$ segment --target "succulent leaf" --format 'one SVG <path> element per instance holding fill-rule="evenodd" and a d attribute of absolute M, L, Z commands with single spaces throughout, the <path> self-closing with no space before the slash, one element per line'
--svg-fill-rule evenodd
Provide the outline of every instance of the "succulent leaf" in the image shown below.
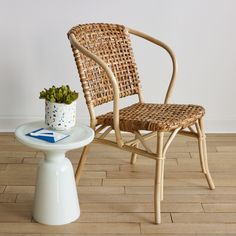
<path fill-rule="evenodd" d="M 45 89 L 41 91 L 40 94 L 39 98 L 41 99 L 45 99 L 48 101 L 52 102 L 61 103 L 70 104 L 77 99 L 79 94 L 75 91 L 72 91 L 69 86 L 70 85 L 63 85 L 60 87 L 56 87 L 53 85 L 52 87 L 48 89 L 44 88 Z"/>

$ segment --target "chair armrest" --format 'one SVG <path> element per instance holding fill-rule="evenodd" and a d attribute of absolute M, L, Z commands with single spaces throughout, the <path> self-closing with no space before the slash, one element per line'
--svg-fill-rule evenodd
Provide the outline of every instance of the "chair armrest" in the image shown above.
<path fill-rule="evenodd" d="M 70 34 L 69 37 L 70 42 L 72 46 L 73 46 L 86 56 L 93 60 L 103 68 L 111 82 L 112 87 L 113 91 L 114 100 L 113 101 L 113 115 L 114 113 L 113 123 L 117 142 L 120 147 L 123 146 L 124 142 L 123 142 L 119 126 L 119 108 L 118 104 L 120 91 L 119 93 L 119 87 L 116 79 L 112 71 L 108 66 L 101 58 L 94 54 L 78 43 L 74 34 Z"/>
<path fill-rule="evenodd" d="M 172 62 L 173 69 L 171 78 L 166 94 L 165 98 L 164 103 L 170 103 L 170 97 L 172 93 L 174 85 L 176 79 L 177 65 L 176 58 L 174 53 L 170 47 L 161 41 L 150 36 L 142 32 L 138 31 L 134 29 L 128 28 L 126 28 L 128 31 L 130 33 L 137 36 L 145 39 L 161 47 L 167 51 L 171 58 Z"/>

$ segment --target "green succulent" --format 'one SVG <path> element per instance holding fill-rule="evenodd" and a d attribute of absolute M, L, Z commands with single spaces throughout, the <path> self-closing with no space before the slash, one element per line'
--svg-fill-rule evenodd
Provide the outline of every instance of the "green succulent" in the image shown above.
<path fill-rule="evenodd" d="M 62 85 L 61 87 L 57 87 L 53 86 L 52 87 L 48 89 L 44 88 L 45 89 L 41 91 L 40 94 L 39 98 L 41 99 L 45 99 L 48 101 L 52 102 L 61 103 L 70 104 L 78 98 L 78 94 L 76 91 L 72 91 L 69 86 L 70 85 Z"/>

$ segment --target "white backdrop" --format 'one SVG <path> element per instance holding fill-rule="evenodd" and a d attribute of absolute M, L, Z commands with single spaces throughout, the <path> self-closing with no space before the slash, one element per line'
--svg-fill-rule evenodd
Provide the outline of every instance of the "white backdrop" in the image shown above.
<path fill-rule="evenodd" d="M 103 22 L 123 24 L 140 30 L 156 37 L 170 45 L 177 55 L 179 70 L 177 81 L 172 100 L 176 103 L 193 103 L 202 104 L 207 109 L 206 126 L 208 132 L 236 132 L 236 111 L 234 103 L 236 99 L 236 63 L 235 59 L 236 53 L 236 16 L 235 12 L 236 6 L 236 1 L 232 0 L 106 0 L 19 0 L 0 0 L 0 131 L 11 131 L 19 124 L 33 120 L 42 119 L 44 115 L 44 102 L 38 99 L 39 91 L 46 87 L 53 85 L 69 84 L 72 88 L 81 91 L 79 79 L 66 33 L 73 26 L 81 23 L 96 22 Z M 164 51 L 140 39 L 133 37 L 133 44 L 146 101 L 151 102 L 161 102 L 170 74 L 171 63 L 169 58 Z M 88 114 L 82 94 L 81 92 L 77 107 L 79 122 L 88 123 Z M 123 106 L 131 101 L 122 101 Z"/>

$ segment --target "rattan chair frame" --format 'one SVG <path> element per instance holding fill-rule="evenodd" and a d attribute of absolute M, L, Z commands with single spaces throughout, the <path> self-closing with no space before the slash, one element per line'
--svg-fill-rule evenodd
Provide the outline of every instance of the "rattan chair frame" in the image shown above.
<path fill-rule="evenodd" d="M 164 144 L 164 134 L 167 132 L 156 132 L 156 131 L 143 134 L 139 132 L 133 132 L 135 136 L 126 142 L 124 139 L 122 133 L 119 127 L 119 87 L 115 77 L 112 71 L 102 59 L 88 50 L 77 42 L 75 35 L 72 32 L 68 37 L 73 48 L 93 60 L 103 68 L 111 82 L 114 97 L 113 104 L 113 127 L 104 125 L 97 126 L 96 117 L 94 107 L 92 103 L 87 104 L 90 116 L 90 126 L 95 130 L 95 137 L 94 142 L 104 144 L 130 152 L 131 152 L 131 164 L 135 164 L 137 155 L 141 155 L 152 159 L 156 162 L 155 173 L 154 196 L 154 201 L 155 223 L 160 225 L 161 221 L 161 200 L 163 200 L 164 164 L 167 150 L 177 133 L 181 135 L 189 136 L 198 139 L 198 143 L 200 156 L 200 161 L 202 172 L 204 173 L 210 189 L 214 189 L 215 187 L 209 171 L 207 157 L 207 151 L 205 135 L 203 118 L 198 119 L 195 123 L 196 132 L 193 127 L 188 127 L 188 130 L 184 130 L 179 127 L 171 132 L 166 142 Z M 176 78 L 177 66 L 176 58 L 171 48 L 164 43 L 142 32 L 126 27 L 127 32 L 142 38 L 166 50 L 171 58 L 173 68 L 171 77 L 164 101 L 165 104 L 170 103 L 173 90 Z M 76 172 L 76 182 L 79 183 L 83 167 L 86 161 L 89 146 L 85 146 L 83 150 L 80 159 Z M 157 147 L 156 152 L 152 152 L 145 141 L 153 137 L 157 137 Z M 114 129 L 116 141 L 107 140 L 106 136 Z M 142 90 L 140 86 L 138 96 L 139 102 L 143 103 L 144 101 Z"/>

